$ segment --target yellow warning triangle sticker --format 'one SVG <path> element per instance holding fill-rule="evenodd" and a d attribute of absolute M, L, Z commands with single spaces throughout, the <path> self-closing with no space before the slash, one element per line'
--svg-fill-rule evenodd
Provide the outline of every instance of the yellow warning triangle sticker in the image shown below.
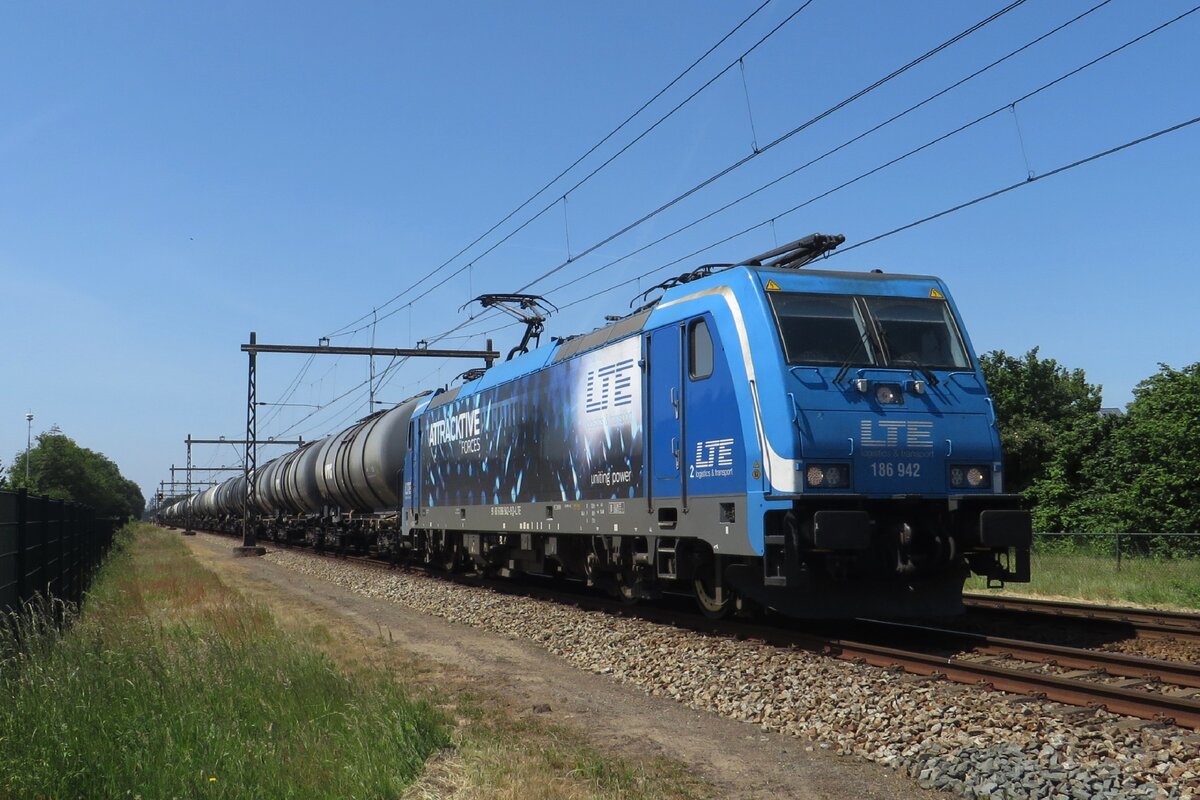
<path fill-rule="evenodd" d="M 772 279 L 769 279 L 764 288 L 768 291 L 780 291 L 781 287 Z"/>
<path fill-rule="evenodd" d="M 935 299 L 944 299 L 944 295 L 936 288 L 931 288 L 930 290 L 929 297 Z"/>

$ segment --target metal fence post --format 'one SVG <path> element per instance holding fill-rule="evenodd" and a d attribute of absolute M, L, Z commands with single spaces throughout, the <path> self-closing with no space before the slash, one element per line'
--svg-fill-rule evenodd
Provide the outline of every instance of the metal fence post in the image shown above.
<path fill-rule="evenodd" d="M 57 561 L 58 566 L 56 586 L 53 594 L 61 600 L 68 600 L 67 582 L 69 578 L 65 556 L 64 538 L 69 524 L 68 516 L 73 505 L 63 501 L 58 516 Z"/>
<path fill-rule="evenodd" d="M 17 493 L 17 507 L 16 548 L 17 590 L 16 607 L 19 608 L 28 598 L 29 593 L 28 576 L 28 562 L 26 550 L 28 533 L 27 526 L 27 508 L 28 492 L 26 488 L 20 488 Z"/>
<path fill-rule="evenodd" d="M 77 505 L 72 507 L 70 531 L 71 530 L 69 570 L 70 574 L 69 596 L 71 601 L 76 604 L 80 604 L 82 600 L 82 587 L 78 554 L 79 533 L 80 519 L 82 515 L 82 508 Z"/>
<path fill-rule="evenodd" d="M 50 576 L 48 548 L 47 544 L 51 501 L 49 496 L 43 495 L 38 498 L 37 506 L 39 510 L 39 516 L 37 528 L 39 533 L 38 548 L 40 554 L 38 578 L 35 587 L 36 593 L 46 595 L 49 591 Z"/>
<path fill-rule="evenodd" d="M 85 536 L 83 544 L 82 566 L 81 570 L 84 577 L 84 581 L 85 585 L 90 582 L 92 571 L 92 567 L 94 560 L 94 552 L 96 537 L 95 520 L 94 513 L 89 509 L 86 515 L 85 526 Z"/>
<path fill-rule="evenodd" d="M 1118 573 L 1121 569 L 1121 535 L 1118 531 L 1115 535 L 1116 561 L 1116 570 Z"/>

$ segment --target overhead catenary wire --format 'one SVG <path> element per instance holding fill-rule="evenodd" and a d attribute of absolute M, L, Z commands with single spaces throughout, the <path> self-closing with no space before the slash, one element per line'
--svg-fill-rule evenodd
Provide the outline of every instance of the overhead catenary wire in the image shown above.
<path fill-rule="evenodd" d="M 868 243 L 900 232 L 909 228 L 940 217 L 953 212 L 970 206 L 990 198 L 1009 191 L 1030 181 L 1024 181 L 1019 184 L 1015 184 L 987 194 L 966 203 L 958 205 L 952 208 L 939 213 L 916 221 L 907 225 L 879 235 L 868 240 L 855 244 L 843 249 L 838 252 L 845 252 Z M 1118 47 L 1078 68 L 1040 87 L 1032 92 L 1025 95 L 1016 102 L 1026 99 L 1036 93 L 1044 90 L 1050 86 L 1055 84 L 1076 73 L 1119 51 L 1161 29 L 1196 11 L 1199 7 L 1197 7 L 1162 25 Z M 1045 173 L 1037 178 L 1038 180 L 1055 175 L 1060 173 L 1105 156 L 1136 145 L 1178 129 L 1182 127 L 1186 127 L 1194 123 L 1197 120 L 1192 120 L 1171 128 L 1134 141 L 1102 153 L 1097 154 L 1073 163 Z M 712 244 L 705 248 L 698 250 L 671 263 L 672 264 L 661 265 L 650 272 L 641 275 L 621 282 L 603 291 L 609 291 L 622 285 L 626 285 L 655 272 L 665 269 L 673 264 L 686 259 L 706 250 L 723 243 L 764 225 L 771 224 L 782 215 L 789 213 L 796 209 L 789 209 L 766 220 L 750 228 L 743 230 Z M 1004 57 L 1005 59 L 1041 40 L 1052 33 L 1062 29 L 1065 25 L 1075 21 L 1085 15 L 1091 13 L 1108 2 L 1108 0 L 1104 3 L 1101 3 L 1086 11 L 1072 20 L 1044 35 Z M 437 341 L 451 336 L 453 332 L 461 328 L 461 324 L 438 336 L 433 338 L 432 341 Z M 564 308 L 575 305 L 593 297 L 598 293 L 592 292 L 587 297 L 572 301 L 563 305 Z M 978 71 L 970 76 L 940 92 L 939 95 L 952 88 L 959 85 L 980 73 Z M 924 104 L 938 95 L 934 95 L 922 102 L 920 105 Z M 1006 104 L 999 110 L 1007 109 L 1010 105 Z M 872 172 L 879 171 L 880 167 L 868 172 Z M 971 123 L 967 125 L 978 124 L 978 120 Z M 853 180 L 860 180 L 866 175 L 859 177 Z M 395 375 L 389 375 L 388 377 L 389 381 Z M 910 107 L 909 111 L 901 112 L 902 115 L 912 110 Z M 991 112 L 987 117 L 994 115 L 995 112 Z M 868 133 L 878 128 L 872 128 Z M 507 325 L 503 325 L 502 327 L 510 327 Z M 992 67 L 997 62 L 993 62 Z M 939 140 L 945 137 L 939 137 Z M 855 137 L 856 140 L 861 137 Z M 990 68 L 986 66 L 984 69 Z M 562 286 L 556 288 L 562 288 Z M 493 330 L 499 330 L 499 328 Z"/>
<path fill-rule="evenodd" d="M 387 307 L 461 256 L 516 215 L 606 143 L 687 75 L 770 4 L 771 0 L 765 0 L 761 4 L 671 80 L 610 131 L 567 166 L 489 228 L 432 271 L 413 284 L 390 299 L 377 309 Z M 346 330 L 368 318 L 372 314 L 366 314 L 327 335 L 331 337 L 345 335 Z M 807 6 L 811 0 L 807 0 L 801 7 Z M 795 16 L 795 11 L 788 19 Z"/>
<path fill-rule="evenodd" d="M 1187 120 L 1091 155 L 974 198 L 951 207 L 857 242 L 828 256 L 833 257 L 873 243 L 926 223 L 965 209 L 1015 190 L 1058 175 L 1194 125 L 1200 122 L 1200 115 Z"/>
<path fill-rule="evenodd" d="M 1200 123 L 1198 116 L 1167 127 L 1006 186 L 988 192 L 942 210 L 843 247 L 824 255 L 823 260 L 839 257 L 851 251 L 979 204 L 1021 188 L 1061 174 Z M 781 214 L 754 224 L 651 270 L 615 283 L 604 289 L 562 304 L 559 310 L 564 310 L 602 294 L 633 283 L 640 279 L 669 268 L 721 245 L 768 225 Z"/>
<path fill-rule="evenodd" d="M 929 215 L 825 254 L 822 258 L 828 259 L 839 257 L 853 250 L 965 209 L 1015 190 L 1064 173 L 1194 125 L 1200 122 L 1200 117 L 1195 117 L 1107 149 L 1001 188 L 997 189 Z M 736 238 L 768 225 L 774 218 L 762 221 L 751 227 L 739 231 L 667 264 L 661 265 L 650 271 L 615 284 L 604 291 L 609 291 L 668 268 Z M 597 295 L 593 294 L 562 304 L 560 308 L 565 309 L 590 299 Z"/>
<path fill-rule="evenodd" d="M 601 239 L 580 252 L 572 261 L 565 261 L 551 268 L 517 290 L 522 291 L 638 227 L 691 196 L 815 124 L 844 108 L 996 20 L 1023 4 L 1027 0 L 1015 0 L 1004 7 L 902 66 L 788 131 L 757 150 L 727 166 L 656 208 Z"/>
<path fill-rule="evenodd" d="M 301 384 L 305 375 L 315 359 L 315 355 L 309 355 L 295 376 L 278 399 L 269 405 L 275 406 L 260 423 L 265 429 L 279 414 L 289 401 Z"/>
<path fill-rule="evenodd" d="M 447 276 L 447 280 L 456 277 L 504 244 L 530 224 L 557 206 L 560 201 L 565 202 L 566 196 L 575 191 L 681 109 L 766 41 L 811 4 L 812 0 L 806 0 L 803 4 L 761 38 L 737 59 L 721 70 L 641 133 L 568 189 L 560 199 L 556 199 L 544 206 L 533 216 L 479 253 L 466 265 L 461 266 Z M 439 287 L 435 284 L 410 300 L 410 304 L 423 299 Z M 569 254 L 564 266 L 595 250 L 595 246 L 573 257 Z M 448 261 L 418 281 L 417 285 L 446 266 Z M 379 319 L 386 319 L 398 312 L 401 308 L 395 308 Z M 365 326 L 347 332 L 352 333 L 364 330 Z M 1015 7 L 1026 0 L 1014 0 Z"/>
<path fill-rule="evenodd" d="M 847 180 L 763 221 L 754 224 L 720 240 L 635 277 L 640 278 L 674 265 L 768 224 L 772 224 L 781 217 L 787 215 L 899 163 L 935 145 L 974 127 L 1010 108 L 1014 104 L 1023 102 L 1088 69 L 1186 18 L 1200 9 L 1196 6 L 1162 23 L 1084 63 L 968 122 L 927 141 L 923 144 Z M 715 215 L 752 196 L 909 113 L 999 64 L 1107 4 L 1110 0 L 1104 1 L 980 69 L 902 111 L 881 123 L 825 152 L 803 165 L 743 195 L 739 198 L 636 249 L 544 292 L 547 296 L 605 270 Z M 624 281 L 612 287 L 587 294 L 588 299 L 631 282 Z M 510 326 L 506 325 L 482 331 L 489 334 Z"/>
<path fill-rule="evenodd" d="M 269 425 L 279 417 L 286 404 L 300 388 L 304 378 L 315 361 L 315 354 L 310 354 L 281 396 L 274 402 L 267 405 L 275 407 L 259 422 L 259 426 L 263 431 L 267 430 Z M 331 373 L 335 373 L 338 365 L 342 361 L 342 356 L 337 356 L 317 380 L 311 381 L 306 385 L 311 389 L 314 385 L 323 384 L 324 378 Z"/>
<path fill-rule="evenodd" d="M 665 241 L 747 200 L 810 167 L 918 110 L 934 100 L 964 85 L 1033 46 L 1045 40 L 1112 2 L 1112 0 L 1103 0 L 1097 4 L 964 77 L 893 115 L 887 119 L 828 150 L 793 169 L 769 181 L 725 204 L 621 256 L 603 264 L 566 283 L 561 284 L 545 292 L 548 294 L 608 269 Z M 1105 57 L 1116 51 L 1111 51 Z"/>
<path fill-rule="evenodd" d="M 302 417 L 275 435 L 277 438 L 290 432 L 306 421 L 322 411 L 330 409 L 337 403 L 357 390 L 367 385 L 369 379 L 359 382 L 341 394 L 324 404 L 319 408 L 312 411 Z"/>
<path fill-rule="evenodd" d="M 1004 187 L 881 233 L 824 255 L 823 259 L 835 258 L 855 249 L 943 217 L 1037 182 L 1060 174 L 1199 123 L 1200 117 L 1196 117 L 1138 138 Z M 562 304 L 559 310 L 564 310 L 609 291 L 626 286 L 655 273 L 662 271 L 739 237 L 769 225 L 776 218 L 771 218 L 739 231 L 665 264 L 660 265 L 651 270 L 623 280 L 595 293 Z M 514 324 L 509 323 L 487 332 L 491 333 Z"/>
<path fill-rule="evenodd" d="M 998 19 L 1023 4 L 1026 0 L 1015 0 L 1007 5 L 937 45 L 830 107 L 793 128 L 753 153 L 731 164 L 658 207 L 548 270 L 515 291 L 522 292 L 636 228 L 757 157 L 840 110 Z M 410 302 L 416 302 L 432 292 L 437 287 L 431 287 Z M 445 336 L 461 328 L 466 322 L 447 331 Z M 453 277 L 462 272 L 464 266 L 449 277 Z M 478 262 L 479 255 L 472 260 L 471 266 Z M 485 320 L 490 318 L 482 315 L 475 320 Z M 725 70 L 736 65 L 736 61 Z M 1025 47 L 1033 45 L 1036 40 Z"/>

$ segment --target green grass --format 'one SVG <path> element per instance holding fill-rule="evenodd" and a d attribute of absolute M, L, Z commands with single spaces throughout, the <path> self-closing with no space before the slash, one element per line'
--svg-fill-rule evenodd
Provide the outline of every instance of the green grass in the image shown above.
<path fill-rule="evenodd" d="M 1013 593 L 1068 597 L 1108 604 L 1132 603 L 1140 605 L 1200 609 L 1200 558 L 1160 559 L 1145 557 L 1123 558 L 1118 572 L 1114 555 L 1098 555 L 1086 552 L 1066 553 L 1035 553 L 1031 557 L 1031 584 L 1007 584 L 1006 591 Z M 984 578 L 972 577 L 967 582 L 967 591 L 987 591 Z"/>
<path fill-rule="evenodd" d="M 456 715 L 461 721 L 453 778 L 419 797 L 499 798 L 521 800 L 686 800 L 714 796 L 713 788 L 683 764 L 649 754 L 634 759 L 597 751 L 582 732 L 535 717 L 514 717 L 499 710 L 492 700 L 468 691 L 460 692 L 456 699 Z"/>
<path fill-rule="evenodd" d="M 312 644 L 281 632 L 266 609 L 248 603 L 188 556 L 180 539 L 140 526 L 123 534 L 121 544 L 105 565 L 78 621 L 61 634 L 30 617 L 0 635 L 0 796 L 18 798 L 354 798 L 397 797 L 420 774 L 427 757 L 450 741 L 441 716 L 425 702 L 414 700 L 385 673 L 340 668 Z"/>

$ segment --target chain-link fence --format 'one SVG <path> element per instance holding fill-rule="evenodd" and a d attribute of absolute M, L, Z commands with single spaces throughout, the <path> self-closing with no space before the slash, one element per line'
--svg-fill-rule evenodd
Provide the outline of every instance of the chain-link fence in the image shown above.
<path fill-rule="evenodd" d="M 1122 561 L 1132 559 L 1200 559 L 1200 533 L 1158 533 L 1118 532 L 1094 533 L 1035 533 L 1033 552 L 1041 554 L 1073 554 L 1111 557 L 1119 571 Z"/>

